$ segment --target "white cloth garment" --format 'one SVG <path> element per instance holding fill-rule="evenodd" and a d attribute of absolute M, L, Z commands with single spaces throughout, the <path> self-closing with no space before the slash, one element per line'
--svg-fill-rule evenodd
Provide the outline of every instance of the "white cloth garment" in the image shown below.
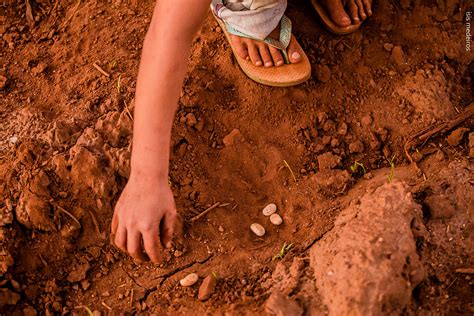
<path fill-rule="evenodd" d="M 212 8 L 215 14 L 227 24 L 231 25 L 235 29 L 249 36 L 262 40 L 266 38 L 278 25 L 287 7 L 287 0 L 212 0 Z"/>

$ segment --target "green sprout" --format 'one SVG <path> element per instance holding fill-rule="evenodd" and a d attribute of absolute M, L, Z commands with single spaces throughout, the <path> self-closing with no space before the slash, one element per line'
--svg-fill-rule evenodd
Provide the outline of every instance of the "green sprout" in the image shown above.
<path fill-rule="evenodd" d="M 359 169 L 359 167 L 362 168 L 363 174 L 366 174 L 366 170 L 365 166 L 361 163 L 357 161 L 355 161 L 353 165 L 350 166 L 351 173 L 354 174 L 358 173 Z"/>
<path fill-rule="evenodd" d="M 288 244 L 287 246 L 286 242 L 285 242 L 280 250 L 278 254 L 275 255 L 272 259 L 272 261 L 279 259 L 281 260 L 291 249 L 293 246 L 293 244 Z"/>
<path fill-rule="evenodd" d="M 394 175 L 395 168 L 394 159 L 396 158 L 396 154 L 395 153 L 389 161 L 387 158 L 387 160 L 390 165 L 390 171 L 388 177 L 388 181 L 389 183 L 392 182 Z"/>

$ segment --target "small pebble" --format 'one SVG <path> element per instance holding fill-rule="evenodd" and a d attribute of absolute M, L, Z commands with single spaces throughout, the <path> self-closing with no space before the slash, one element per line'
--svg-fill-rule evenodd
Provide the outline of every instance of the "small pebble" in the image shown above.
<path fill-rule="evenodd" d="M 280 215 L 275 213 L 270 216 L 270 222 L 275 225 L 281 225 L 283 221 Z"/>
<path fill-rule="evenodd" d="M 269 216 L 273 214 L 277 211 L 277 206 L 273 203 L 266 205 L 262 212 L 264 216 Z"/>
<path fill-rule="evenodd" d="M 251 224 L 250 228 L 257 236 L 261 237 L 265 235 L 265 230 L 263 226 L 257 223 L 252 223 L 254 224 Z"/>
<path fill-rule="evenodd" d="M 198 281 L 199 277 L 196 273 L 192 273 L 190 274 L 189 274 L 185 277 L 179 281 L 180 285 L 184 287 L 189 287 L 193 285 Z"/>

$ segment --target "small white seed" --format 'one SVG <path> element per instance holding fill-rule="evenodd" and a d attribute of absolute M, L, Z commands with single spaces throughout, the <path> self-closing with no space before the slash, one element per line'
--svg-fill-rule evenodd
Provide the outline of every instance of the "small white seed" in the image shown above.
<path fill-rule="evenodd" d="M 196 273 L 193 273 L 189 274 L 179 281 L 180 285 L 184 287 L 189 287 L 193 285 L 198 281 L 199 277 Z"/>
<path fill-rule="evenodd" d="M 275 213 L 270 216 L 270 222 L 275 225 L 277 225 L 277 226 L 282 224 L 283 220 L 280 215 Z"/>
<path fill-rule="evenodd" d="M 251 224 L 250 228 L 257 236 L 262 237 L 264 234 L 265 236 L 265 230 L 263 226 L 257 223 L 252 223 L 254 224 Z"/>
<path fill-rule="evenodd" d="M 277 206 L 273 203 L 271 203 L 266 206 L 265 207 L 262 212 L 264 216 L 269 216 L 273 214 L 277 211 Z"/>

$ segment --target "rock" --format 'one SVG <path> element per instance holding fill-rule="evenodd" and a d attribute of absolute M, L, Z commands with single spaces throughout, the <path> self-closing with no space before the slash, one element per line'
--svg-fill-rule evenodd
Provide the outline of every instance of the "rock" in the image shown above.
<path fill-rule="evenodd" d="M 357 140 L 349 144 L 349 149 L 350 153 L 360 153 L 364 151 L 364 144 L 359 140 Z"/>
<path fill-rule="evenodd" d="M 7 77 L 2 75 L 0 75 L 0 91 L 4 89 L 6 87 L 7 83 Z"/>
<path fill-rule="evenodd" d="M 411 226 L 415 218 L 422 219 L 421 207 L 414 200 L 406 185 L 400 182 L 392 182 L 367 193 L 361 197 L 359 203 L 354 203 L 340 212 L 333 229 L 329 232 L 310 249 L 310 264 L 313 269 L 317 290 L 328 309 L 328 315 L 377 315 L 400 314 L 411 302 L 413 289 L 424 279 L 424 270 L 417 253 L 416 244 Z"/>
<path fill-rule="evenodd" d="M 87 273 L 90 269 L 91 267 L 88 261 L 86 263 L 77 266 L 76 269 L 70 272 L 67 278 L 68 281 L 72 283 L 77 282 L 79 282 L 85 279 L 87 275 Z"/>
<path fill-rule="evenodd" d="M 265 235 L 265 230 L 263 226 L 257 223 L 252 223 L 254 224 L 251 224 L 250 228 L 254 234 L 255 233 L 257 236 L 261 237 Z"/>
<path fill-rule="evenodd" d="M 266 206 L 265 207 L 262 211 L 263 215 L 265 216 L 269 216 L 273 214 L 277 211 L 277 206 L 273 203 L 271 203 Z"/>
<path fill-rule="evenodd" d="M 186 119 L 186 125 L 190 126 L 191 127 L 195 125 L 196 125 L 197 121 L 197 120 L 194 114 L 192 113 L 188 113 L 188 115 L 187 113 L 185 117 Z"/>
<path fill-rule="evenodd" d="M 198 295 L 198 299 L 202 301 L 204 301 L 208 299 L 215 292 L 215 288 L 217 283 L 217 278 L 213 275 L 208 275 L 203 281 L 203 282 L 199 288 Z"/>
<path fill-rule="evenodd" d="M 316 68 L 317 74 L 317 78 L 320 82 L 325 83 L 329 81 L 331 76 L 331 72 L 330 68 L 326 65 L 318 65 Z"/>
<path fill-rule="evenodd" d="M 470 129 L 461 127 L 462 128 L 458 128 L 452 132 L 451 133 L 447 138 L 447 142 L 452 146 L 457 146 L 460 144 L 465 133 L 469 131 L 469 130 Z"/>
<path fill-rule="evenodd" d="M 328 170 L 333 169 L 341 163 L 341 157 L 333 154 L 329 152 L 325 153 L 317 156 L 318 166 L 319 166 L 319 170 Z"/>
<path fill-rule="evenodd" d="M 303 315 L 304 309 L 300 306 L 299 306 L 297 302 L 289 297 L 284 295 L 284 294 L 277 290 L 273 290 L 272 294 L 270 296 L 265 303 L 265 311 L 267 315 L 282 316 L 298 316 Z"/>
<path fill-rule="evenodd" d="M 5 288 L 1 288 L 0 291 L 0 306 L 11 305 L 16 305 L 20 299 L 21 298 L 19 294 L 10 290 Z"/>
<path fill-rule="evenodd" d="M 395 46 L 391 43 L 386 43 L 383 45 L 384 49 L 388 52 L 391 52 L 394 47 Z"/>
<path fill-rule="evenodd" d="M 432 219 L 447 219 L 452 217 L 455 213 L 455 209 L 448 196 L 442 194 L 437 195 L 432 195 L 427 197 L 424 202 L 428 207 L 430 215 Z"/>
<path fill-rule="evenodd" d="M 85 291 L 88 289 L 89 289 L 90 285 L 91 285 L 89 281 L 90 280 L 85 279 L 87 280 L 84 280 L 80 282 L 81 284 L 82 289 Z"/>
<path fill-rule="evenodd" d="M 33 74 L 37 75 L 44 72 L 46 70 L 47 66 L 45 63 L 40 62 L 37 66 L 33 67 L 31 70 Z"/>
<path fill-rule="evenodd" d="M 283 222 L 283 220 L 280 215 L 275 213 L 270 216 L 270 221 L 272 224 L 277 226 L 282 224 Z"/>
<path fill-rule="evenodd" d="M 230 146 L 234 145 L 239 142 L 242 138 L 242 136 L 239 130 L 237 129 L 233 129 L 230 133 L 223 138 L 223 142 L 225 146 Z"/>
<path fill-rule="evenodd" d="M 187 275 L 184 278 L 179 281 L 180 285 L 184 287 L 189 287 L 193 285 L 198 281 L 199 277 L 196 273 L 191 273 Z"/>
<path fill-rule="evenodd" d="M 394 46 L 391 53 L 391 57 L 392 61 L 399 67 L 407 65 L 406 64 L 405 56 L 403 51 L 402 47 L 397 45 L 398 46 Z"/>

